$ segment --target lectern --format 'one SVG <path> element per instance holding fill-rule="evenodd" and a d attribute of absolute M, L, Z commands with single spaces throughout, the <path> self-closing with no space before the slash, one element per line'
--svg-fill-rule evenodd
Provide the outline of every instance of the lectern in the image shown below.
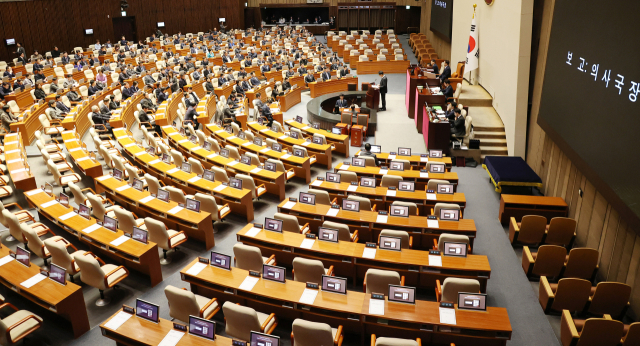
<path fill-rule="evenodd" d="M 363 126 L 359 125 L 353 125 L 351 129 L 351 146 L 356 147 L 360 147 L 362 146 L 363 138 Z"/>
<path fill-rule="evenodd" d="M 380 95 L 379 86 L 375 85 L 370 85 L 370 86 L 367 91 L 366 96 L 366 107 L 371 109 L 375 109 L 377 111 L 379 108 L 379 101 Z"/>

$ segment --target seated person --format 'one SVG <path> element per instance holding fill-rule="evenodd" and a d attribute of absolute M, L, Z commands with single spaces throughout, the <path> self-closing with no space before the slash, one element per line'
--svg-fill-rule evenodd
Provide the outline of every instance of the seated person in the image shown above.
<path fill-rule="evenodd" d="M 462 137 L 466 134 L 465 125 L 465 119 L 461 114 L 461 110 L 457 108 L 454 110 L 455 114 L 455 119 L 450 130 L 451 130 L 452 139 L 456 140 L 456 137 Z"/>
<path fill-rule="evenodd" d="M 112 129 L 109 123 L 110 117 L 109 115 L 105 115 L 101 113 L 98 106 L 96 105 L 92 106 L 92 111 L 90 115 L 95 125 L 104 125 L 108 131 L 112 134 Z"/>
<path fill-rule="evenodd" d="M 260 116 L 263 120 L 263 125 L 268 126 L 266 127 L 271 127 L 273 123 L 273 117 L 269 107 L 268 104 L 263 104 L 262 108 L 259 108 L 260 114 Z"/>
<path fill-rule="evenodd" d="M 378 160 L 376 155 L 370 151 L 371 149 L 371 145 L 370 143 L 366 143 L 364 147 L 364 150 L 361 150 L 358 156 L 360 157 L 365 156 L 373 157 L 375 162 L 375 165 L 378 166 L 380 165 L 380 161 Z"/>
<path fill-rule="evenodd" d="M 445 97 L 446 97 L 447 101 L 448 99 L 453 97 L 453 92 L 454 94 L 452 87 L 451 87 L 449 79 L 445 79 L 443 83 L 443 90 L 442 92 Z"/>
<path fill-rule="evenodd" d="M 449 103 L 448 102 L 446 112 L 446 116 L 450 123 L 452 124 L 455 119 L 455 114 L 454 110 L 458 108 L 457 103 L 454 101 L 453 101 Z"/>
<path fill-rule="evenodd" d="M 48 105 L 49 105 L 48 112 L 45 112 L 45 114 L 49 114 L 50 120 L 63 120 L 65 117 L 65 113 L 61 110 L 57 108 L 56 107 L 56 102 L 53 100 L 49 100 Z"/>
<path fill-rule="evenodd" d="M 72 104 L 77 103 L 75 104 L 82 102 L 82 99 L 78 93 L 75 89 L 75 86 L 71 85 L 69 88 L 69 92 L 66 95 L 69 100 Z"/>

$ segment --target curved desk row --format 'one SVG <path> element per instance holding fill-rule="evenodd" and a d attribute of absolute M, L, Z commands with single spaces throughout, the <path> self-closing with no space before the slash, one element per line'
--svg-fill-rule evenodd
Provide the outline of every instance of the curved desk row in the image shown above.
<path fill-rule="evenodd" d="M 97 220 L 93 218 L 87 219 L 74 213 L 72 208 L 63 206 L 42 190 L 37 189 L 25 193 L 27 200 L 32 207 L 37 209 L 40 216 L 48 219 L 72 235 L 77 236 L 80 241 L 89 246 L 90 250 L 96 254 L 106 256 L 121 265 L 149 276 L 151 281 L 151 286 L 154 286 L 162 281 L 162 274 L 157 244 L 152 242 L 146 244 L 130 239 L 118 245 L 111 243 L 125 234 L 122 230 L 114 232 L 97 225 Z"/>
<path fill-rule="evenodd" d="M 428 220 L 427 216 L 416 216 L 402 217 L 388 216 L 385 223 L 379 216 L 377 212 L 361 210 L 359 212 L 334 209 L 330 206 L 319 204 L 313 205 L 284 201 L 278 205 L 278 212 L 290 214 L 296 216 L 300 224 L 308 223 L 313 233 L 317 233 L 317 229 L 321 226 L 324 221 L 332 221 L 348 225 L 352 233 L 357 229 L 360 242 L 376 242 L 381 230 L 386 229 L 407 231 L 414 239 L 413 245 L 414 249 L 422 249 L 427 250 L 433 248 L 433 240 L 438 238 L 442 233 L 465 235 L 469 237 L 470 245 L 472 249 L 477 230 L 473 219 L 462 219 L 458 221 Z"/>
<path fill-rule="evenodd" d="M 428 254 L 424 251 L 412 249 L 403 249 L 399 251 L 375 249 L 375 254 L 373 258 L 364 256 L 366 245 L 362 243 L 340 241 L 336 243 L 316 239 L 311 247 L 302 245 L 306 235 L 290 232 L 284 232 L 280 233 L 262 230 L 253 237 L 249 231 L 253 229 L 253 224 L 248 224 L 241 230 L 237 232 L 237 238 L 240 242 L 261 248 L 263 256 L 270 256 L 275 254 L 278 265 L 292 267 L 293 258 L 300 257 L 321 260 L 326 268 L 333 266 L 336 276 L 352 277 L 354 284 L 363 280 L 366 272 L 369 268 L 398 271 L 401 276 L 405 276 L 405 285 L 423 288 L 432 288 L 436 286 L 435 280 L 442 281 L 448 277 L 477 279 L 480 283 L 482 292 L 486 292 L 486 284 L 491 275 L 491 270 L 487 255 L 469 255 L 465 258 L 448 256 L 439 256 L 442 263 L 432 263 Z"/>
<path fill-rule="evenodd" d="M 241 285 L 248 276 L 248 271 L 237 268 L 226 270 L 208 265 L 193 276 L 188 270 L 199 261 L 196 259 L 180 272 L 182 280 L 189 283 L 193 292 L 208 297 L 216 297 L 220 304 L 229 301 L 252 307 L 258 311 L 274 313 L 280 318 L 289 319 L 301 318 L 312 321 L 328 323 L 333 326 L 342 325 L 345 331 L 365 335 L 373 333 L 379 336 L 389 336 L 415 339 L 419 336 L 426 344 L 437 343 L 455 343 L 462 346 L 481 345 L 505 345 L 511 336 L 511 326 L 506 308 L 488 307 L 486 312 L 463 310 L 456 310 L 456 325 L 451 325 L 440 323 L 439 303 L 417 300 L 415 304 L 394 303 L 384 300 L 384 315 L 376 315 L 369 312 L 370 295 L 362 292 L 350 291 L 344 294 L 319 291 L 312 304 L 298 302 L 306 287 L 306 283 L 287 280 L 284 284 L 260 278 L 250 290 L 241 289 Z M 367 344 L 370 340 L 363 336 L 362 345 Z"/>
<path fill-rule="evenodd" d="M 31 172 L 27 159 L 27 155 L 25 151 L 25 147 L 21 140 L 22 135 L 19 133 L 12 133 L 6 135 L 4 139 L 4 148 L 5 161 L 9 175 L 16 189 L 20 189 L 24 191 L 30 190 L 37 187 L 35 177 Z"/>
<path fill-rule="evenodd" d="M 328 143 L 335 147 L 335 151 L 341 153 L 345 155 L 345 157 L 349 157 L 349 149 L 350 145 L 349 140 L 349 136 L 342 134 L 337 135 L 332 133 L 325 130 L 316 129 L 306 124 L 300 123 L 292 119 L 284 121 L 288 126 L 296 128 L 303 132 L 312 136 L 315 134 L 321 134 L 325 136 Z"/>
<path fill-rule="evenodd" d="M 85 175 L 94 178 L 96 178 L 103 175 L 102 165 L 98 160 L 94 161 L 90 156 L 85 144 L 82 142 L 82 138 L 78 137 L 74 130 L 62 132 L 62 138 L 67 150 L 73 161 L 80 171 Z"/>
<path fill-rule="evenodd" d="M 379 183 L 375 184 L 378 185 L 383 176 L 386 175 L 401 176 L 404 180 L 415 181 L 416 183 L 416 189 L 425 189 L 430 179 L 446 180 L 455 185 L 453 190 L 457 190 L 458 176 L 456 172 L 434 173 L 424 173 L 419 170 L 410 170 L 400 171 L 385 169 L 378 167 L 357 167 L 350 164 L 346 165 L 342 162 L 335 167 L 336 174 L 341 170 L 353 172 L 360 176 L 368 176 L 375 177 Z"/>
<path fill-rule="evenodd" d="M 210 214 L 204 211 L 198 212 L 191 211 L 183 208 L 175 201 L 164 202 L 156 198 L 152 197 L 148 191 L 140 191 L 133 188 L 125 181 L 120 181 L 108 175 L 100 177 L 95 180 L 96 190 L 97 193 L 106 193 L 108 196 L 126 206 L 126 210 L 133 212 L 140 218 L 149 217 L 162 222 L 168 227 L 177 231 L 183 231 L 191 238 L 199 240 L 205 244 L 205 248 L 209 249 L 215 246 L 212 218 Z"/>
<path fill-rule="evenodd" d="M 421 168 L 424 168 L 428 162 L 432 162 L 445 163 L 446 167 L 450 170 L 452 166 L 452 159 L 448 156 L 440 158 L 426 158 L 419 155 L 403 156 L 396 155 L 392 155 L 387 152 L 382 153 L 377 153 L 376 155 L 377 159 L 384 162 L 388 166 L 389 162 L 395 159 L 401 160 L 405 160 L 410 162 L 412 166 L 417 166 Z M 361 149 L 354 155 L 359 156 Z"/>
<path fill-rule="evenodd" d="M 332 79 L 325 82 L 319 81 L 309 83 L 309 86 L 311 98 L 314 98 L 325 94 L 344 91 L 349 91 L 351 87 L 355 92 L 358 88 L 358 77 L 354 77 L 350 78 Z"/>
<path fill-rule="evenodd" d="M 135 140 L 131 138 L 125 129 L 114 129 L 114 134 L 119 144 L 129 156 L 133 158 L 135 163 L 145 171 L 155 177 L 170 185 L 176 186 L 182 189 L 185 193 L 192 194 L 199 192 L 213 195 L 218 204 L 223 204 L 228 203 L 232 212 L 241 215 L 245 215 L 248 222 L 254 219 L 254 213 L 251 191 L 246 189 L 238 190 L 230 187 L 220 188 L 221 182 L 213 182 L 200 178 L 194 173 L 187 173 L 182 171 L 173 164 L 167 164 L 163 162 L 156 156 L 145 152 L 145 149 L 138 146 Z"/>

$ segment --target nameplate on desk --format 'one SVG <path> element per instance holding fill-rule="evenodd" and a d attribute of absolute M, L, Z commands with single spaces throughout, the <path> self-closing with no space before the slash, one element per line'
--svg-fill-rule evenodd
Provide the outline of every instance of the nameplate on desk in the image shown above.
<path fill-rule="evenodd" d="M 102 227 L 101 225 L 96 223 L 82 230 L 83 233 L 89 234 L 94 231 Z"/>
<path fill-rule="evenodd" d="M 175 214 L 179 212 L 184 209 L 184 208 L 180 206 L 177 206 L 173 208 L 166 212 L 169 214 Z"/>
<path fill-rule="evenodd" d="M 150 196 L 145 197 L 139 200 L 140 203 L 147 203 L 155 199 L 155 197 L 154 197 L 150 195 Z"/>
<path fill-rule="evenodd" d="M 434 220 L 428 219 L 427 222 L 427 227 L 430 228 L 439 228 L 439 224 L 438 220 Z"/>
<path fill-rule="evenodd" d="M 388 173 L 388 169 L 382 169 L 382 167 L 379 171 L 379 174 L 383 175 Z"/>
<path fill-rule="evenodd" d="M 377 223 L 387 223 L 388 221 L 388 215 L 384 214 L 378 214 L 376 220 Z"/>
<path fill-rule="evenodd" d="M 253 143 L 248 141 L 243 143 L 242 142 L 242 146 L 246 146 L 247 147 L 252 145 Z"/>
<path fill-rule="evenodd" d="M 390 154 L 387 156 L 389 157 L 387 158 L 392 160 L 396 158 L 396 155 L 394 154 Z"/>
<path fill-rule="evenodd" d="M 437 200 L 437 195 L 433 193 L 428 193 L 426 194 L 427 200 Z"/>
<path fill-rule="evenodd" d="M 113 176 L 107 175 L 104 176 L 98 177 L 97 176 L 96 180 L 101 181 L 111 178 Z"/>
<path fill-rule="evenodd" d="M 428 162 L 428 155 L 426 154 L 420 154 L 420 161 L 423 162 Z"/>
<path fill-rule="evenodd" d="M 214 132 L 217 134 L 224 132 L 226 131 L 223 129 L 221 129 Z"/>
<path fill-rule="evenodd" d="M 194 183 L 200 180 L 201 178 L 197 176 L 195 176 L 193 177 L 188 180 L 186 180 L 190 183 Z"/>
<path fill-rule="evenodd" d="M 439 308 L 439 312 L 440 322 L 441 324 L 445 324 L 456 325 L 456 311 L 453 307 L 453 303 L 448 303 L 452 305 L 451 307 L 443 307 L 442 304 Z"/>
<path fill-rule="evenodd" d="M 11 144 L 16 144 L 19 142 L 17 141 L 8 141 L 4 143 L 4 146 L 13 145 Z"/>
<path fill-rule="evenodd" d="M 128 189 L 132 187 L 130 186 L 127 184 L 128 185 L 124 185 L 115 189 L 116 191 L 120 192 Z"/>
<path fill-rule="evenodd" d="M 63 221 L 68 219 L 72 217 L 78 215 L 73 211 L 58 217 L 60 220 L 64 220 Z"/>
<path fill-rule="evenodd" d="M 265 132 L 270 131 L 268 130 L 270 129 L 266 128 L 259 131 L 260 132 Z"/>
<path fill-rule="evenodd" d="M 42 204 L 40 207 L 44 209 L 45 209 L 54 205 L 58 204 L 59 203 L 55 200 L 53 200 Z"/>
<path fill-rule="evenodd" d="M 385 300 L 383 299 L 385 298 L 381 299 L 374 298 L 372 293 L 372 297 L 369 302 L 369 314 L 378 315 L 384 315 Z"/>
<path fill-rule="evenodd" d="M 177 172 L 181 170 L 178 168 L 174 168 L 169 170 L 165 173 L 170 174 L 172 174 Z"/>
<path fill-rule="evenodd" d="M 80 162 L 83 161 L 92 159 L 88 156 L 86 156 L 81 158 L 80 158 L 76 160 L 76 162 Z"/>
<path fill-rule="evenodd" d="M 144 154 L 148 154 L 147 153 L 146 151 L 142 151 L 138 152 L 134 154 L 132 154 L 136 157 L 140 156 Z"/>
<path fill-rule="evenodd" d="M 123 304 L 122 308 L 124 313 L 125 312 L 131 314 L 135 314 L 135 310 L 134 308 Z"/>
<path fill-rule="evenodd" d="M 388 189 L 386 193 L 386 196 L 395 197 L 397 193 L 398 192 L 394 189 Z"/>
<path fill-rule="evenodd" d="M 41 193 L 41 192 L 45 192 L 44 191 L 40 189 L 37 189 L 30 191 L 24 193 L 28 196 L 30 196 Z"/>
<path fill-rule="evenodd" d="M 123 311 L 122 311 L 112 318 L 105 324 L 105 328 L 111 329 L 112 330 L 116 330 L 122 325 L 130 318 L 132 317 L 135 312 Z"/>
<path fill-rule="evenodd" d="M 123 235 L 110 242 L 110 244 L 114 246 L 118 246 L 122 244 L 128 240 L 131 239 L 125 235 Z"/>

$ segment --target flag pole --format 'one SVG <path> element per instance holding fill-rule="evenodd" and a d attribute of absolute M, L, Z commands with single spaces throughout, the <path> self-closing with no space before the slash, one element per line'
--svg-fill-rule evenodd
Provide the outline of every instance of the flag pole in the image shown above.
<path fill-rule="evenodd" d="M 473 4 L 474 11 L 473 12 L 472 16 L 472 20 L 475 19 L 476 10 L 477 4 Z M 471 84 L 471 80 L 472 76 L 471 72 L 473 71 L 469 71 L 469 80 L 468 78 L 469 84 Z M 465 67 L 466 69 L 466 66 Z"/>

